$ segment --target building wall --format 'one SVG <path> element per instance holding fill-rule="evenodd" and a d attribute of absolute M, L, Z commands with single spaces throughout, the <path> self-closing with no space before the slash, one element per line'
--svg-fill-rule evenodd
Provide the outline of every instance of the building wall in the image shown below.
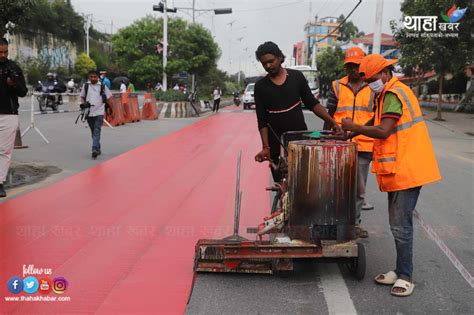
<path fill-rule="evenodd" d="M 333 31 L 339 24 L 336 17 L 329 17 L 318 20 L 312 21 L 306 24 L 304 29 L 305 31 L 305 54 L 309 59 L 312 54 L 312 48 L 315 41 L 317 41 L 317 46 L 318 50 L 323 48 L 332 47 L 336 44 L 337 39 L 340 35 L 339 31 L 335 32 L 328 37 L 321 41 L 322 37 L 323 38 Z"/>
<path fill-rule="evenodd" d="M 73 67 L 75 63 L 77 55 L 77 48 L 75 43 L 54 37 L 52 34 L 45 33 L 35 34 L 20 33 L 12 35 L 9 39 L 10 43 L 9 48 L 9 58 L 13 60 L 19 60 L 22 64 L 33 60 L 44 61 L 49 61 L 52 68 L 62 67 L 66 68 Z"/>

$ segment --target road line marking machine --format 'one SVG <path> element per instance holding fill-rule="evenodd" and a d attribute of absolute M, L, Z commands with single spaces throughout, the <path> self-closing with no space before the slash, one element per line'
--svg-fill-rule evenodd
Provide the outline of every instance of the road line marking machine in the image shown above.
<path fill-rule="evenodd" d="M 278 165 L 273 165 L 282 175 L 282 181 L 267 189 L 275 192 L 271 214 L 256 228 L 248 228 L 247 232 L 256 234 L 256 240 L 249 240 L 239 235 L 240 208 L 242 195 L 240 184 L 241 152 L 238 156 L 234 221 L 234 234 L 221 240 L 202 239 L 197 242 L 195 249 L 194 272 L 268 273 L 293 271 L 293 260 L 298 259 L 315 259 L 326 262 L 344 263 L 356 279 L 364 278 L 366 266 L 364 245 L 357 243 L 355 224 L 356 184 L 357 168 L 357 147 L 356 143 L 346 141 L 344 137 L 337 136 L 325 131 L 291 131 L 283 134 L 281 138 L 282 154 Z"/>

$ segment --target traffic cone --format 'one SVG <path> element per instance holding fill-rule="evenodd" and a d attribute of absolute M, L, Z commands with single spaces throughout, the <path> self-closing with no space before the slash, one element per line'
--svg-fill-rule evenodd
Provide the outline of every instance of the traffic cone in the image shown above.
<path fill-rule="evenodd" d="M 14 149 L 19 149 L 28 148 L 28 146 L 22 144 L 22 141 L 21 134 L 19 126 L 16 133 L 15 143 L 14 145 Z"/>

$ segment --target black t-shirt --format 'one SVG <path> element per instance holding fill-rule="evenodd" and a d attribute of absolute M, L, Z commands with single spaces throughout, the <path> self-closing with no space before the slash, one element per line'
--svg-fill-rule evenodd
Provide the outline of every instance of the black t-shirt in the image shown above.
<path fill-rule="evenodd" d="M 304 76 L 300 71 L 291 69 L 286 69 L 288 74 L 284 83 L 280 86 L 273 83 L 268 75 L 256 82 L 254 92 L 254 96 L 259 130 L 266 127 L 269 122 L 272 128 L 276 131 L 278 135 L 287 131 L 306 130 L 307 128 L 302 110 L 301 101 L 311 111 L 315 105 L 319 103 L 313 95 Z"/>

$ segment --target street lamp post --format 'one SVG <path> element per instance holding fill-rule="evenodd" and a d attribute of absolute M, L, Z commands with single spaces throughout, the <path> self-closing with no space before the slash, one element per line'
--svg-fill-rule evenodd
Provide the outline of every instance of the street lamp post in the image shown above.
<path fill-rule="evenodd" d="M 162 0 L 159 5 L 154 5 L 152 10 L 162 12 L 164 16 L 163 17 L 163 72 L 162 87 L 163 91 L 167 91 L 167 78 L 166 69 L 167 63 L 168 41 L 167 35 L 168 22 L 168 18 L 167 13 L 170 12 L 176 12 L 176 9 L 168 9 L 167 4 L 167 0 Z"/>
<path fill-rule="evenodd" d="M 163 19 L 163 90 L 166 91 L 167 87 L 167 79 L 165 70 L 167 63 L 167 48 L 168 44 L 167 31 L 167 23 L 168 21 L 167 16 L 167 12 L 176 13 L 178 9 L 181 10 L 192 10 L 192 23 L 195 24 L 195 12 L 198 11 L 204 12 L 214 11 L 214 14 L 218 15 L 223 14 L 232 14 L 232 8 L 206 9 L 195 9 L 195 0 L 193 0 L 191 8 L 181 8 L 175 7 L 172 9 L 167 8 L 167 0 L 162 0 L 159 4 L 153 6 L 153 10 L 161 12 L 164 14 Z M 192 78 L 192 90 L 194 93 L 195 85 L 195 76 L 193 73 Z"/>

